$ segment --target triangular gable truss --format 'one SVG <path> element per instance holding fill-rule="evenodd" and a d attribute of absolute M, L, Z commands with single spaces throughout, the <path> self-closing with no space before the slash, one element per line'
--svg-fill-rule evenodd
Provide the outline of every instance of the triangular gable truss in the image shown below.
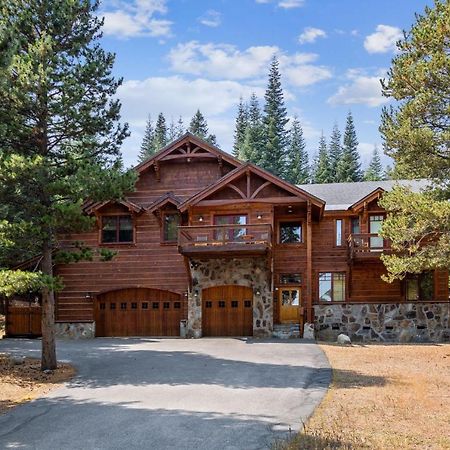
<path fill-rule="evenodd" d="M 220 167 L 226 162 L 234 167 L 238 167 L 242 165 L 240 161 L 229 154 L 188 132 L 162 149 L 152 157 L 136 166 L 135 169 L 138 173 L 145 171 L 151 167 L 155 170 L 158 181 L 160 176 L 160 162 L 175 160 L 188 163 L 197 159 L 216 159 Z"/>
<path fill-rule="evenodd" d="M 351 210 L 356 211 L 363 209 L 365 205 L 375 200 L 377 200 L 382 196 L 385 191 L 385 190 L 380 187 L 379 187 L 374 190 L 356 202 L 347 209 Z"/>
<path fill-rule="evenodd" d="M 114 204 L 118 204 L 123 206 L 127 208 L 131 212 L 137 214 L 141 213 L 145 210 L 143 207 L 125 199 L 121 200 L 113 201 L 115 200 L 109 200 L 101 202 L 94 202 L 84 206 L 84 212 L 89 215 L 97 213 L 100 209 L 109 204 L 113 205 Z"/>
<path fill-rule="evenodd" d="M 176 210 L 182 201 L 171 192 L 168 192 L 162 196 L 154 202 L 151 205 L 147 210 L 150 213 L 155 213 L 165 208 L 169 205 L 172 205 Z"/>
<path fill-rule="evenodd" d="M 234 170 L 223 177 L 215 183 L 187 200 L 179 206 L 180 211 L 185 211 L 191 206 L 199 205 L 200 201 L 203 205 L 219 201 L 227 201 L 235 203 L 249 203 L 268 202 L 276 204 L 292 203 L 310 201 L 317 206 L 321 208 L 325 205 L 322 200 L 295 186 L 290 184 L 250 163 L 246 164 Z"/>

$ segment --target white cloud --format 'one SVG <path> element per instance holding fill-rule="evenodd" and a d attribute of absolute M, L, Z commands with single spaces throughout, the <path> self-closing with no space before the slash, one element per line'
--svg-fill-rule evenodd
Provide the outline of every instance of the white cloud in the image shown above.
<path fill-rule="evenodd" d="M 373 34 L 369 35 L 365 38 L 364 45 L 365 49 L 370 53 L 384 53 L 397 50 L 395 45 L 398 40 L 402 38 L 402 33 L 401 29 L 393 26 L 379 24 L 376 28 L 376 30 Z"/>
<path fill-rule="evenodd" d="M 331 71 L 326 67 L 311 64 L 318 59 L 318 55 L 313 53 L 300 53 L 288 54 L 284 53 L 276 46 L 260 46 L 250 47 L 242 51 L 231 45 L 223 44 L 201 44 L 195 40 L 175 46 L 168 55 L 172 70 L 181 73 L 224 79 L 241 80 L 258 78 L 267 73 L 270 62 L 274 55 L 278 56 L 282 73 L 288 83 L 294 86 L 307 86 L 331 77 Z"/>
<path fill-rule="evenodd" d="M 388 98 L 382 96 L 380 78 L 383 76 L 381 71 L 379 75 L 371 76 L 363 73 L 359 70 L 352 69 L 347 72 L 347 78 L 349 79 L 349 83 L 338 88 L 338 91 L 327 100 L 328 103 L 334 105 L 339 105 L 362 104 L 371 107 L 377 107 L 388 102 Z"/>
<path fill-rule="evenodd" d="M 279 1 L 278 5 L 280 8 L 289 9 L 296 8 L 304 6 L 304 0 L 281 0 L 283 1 Z"/>
<path fill-rule="evenodd" d="M 310 27 L 306 27 L 302 33 L 300 35 L 298 41 L 299 39 L 300 44 L 309 43 L 313 43 L 319 38 L 326 38 L 327 36 L 326 32 L 323 30 L 318 28 Z"/>
<path fill-rule="evenodd" d="M 149 114 L 154 118 L 162 111 L 169 122 L 172 116 L 176 121 L 181 114 L 186 126 L 196 110 L 200 109 L 207 119 L 210 131 L 216 134 L 220 145 L 229 152 L 232 147 L 235 111 L 240 97 L 247 98 L 254 92 L 261 98 L 264 94 L 264 87 L 240 83 L 236 81 L 213 81 L 200 78 L 189 80 L 181 76 L 173 76 L 169 77 L 152 77 L 141 80 L 126 80 L 119 89 L 117 94 L 122 103 L 122 119 L 130 124 L 131 137 L 125 141 L 123 148 L 124 161 L 128 165 L 135 163 L 144 131 L 146 121 Z"/>
<path fill-rule="evenodd" d="M 165 37 L 170 36 L 172 22 L 167 20 L 153 17 L 157 14 L 165 15 L 167 12 L 166 0 L 135 0 L 131 2 L 119 1 L 114 3 L 114 8 L 107 8 L 101 12 L 105 20 L 103 31 L 105 35 L 110 35 L 121 38 L 140 37 L 144 36 L 159 37 Z"/>
<path fill-rule="evenodd" d="M 211 27 L 218 27 L 221 23 L 221 13 L 217 11 L 213 10 L 208 10 L 207 12 L 198 19 L 200 23 L 206 26 Z"/>

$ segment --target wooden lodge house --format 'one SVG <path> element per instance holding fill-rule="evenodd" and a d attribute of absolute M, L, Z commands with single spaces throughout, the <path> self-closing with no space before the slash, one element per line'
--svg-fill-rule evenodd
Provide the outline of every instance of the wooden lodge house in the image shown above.
<path fill-rule="evenodd" d="M 83 337 L 106 336 L 242 336 L 269 337 L 302 336 L 304 323 L 314 324 L 316 336 L 323 339 L 333 339 L 341 332 L 359 340 L 420 340 L 441 341 L 450 339 L 448 272 L 442 271 L 428 272 L 388 284 L 380 278 L 385 269 L 380 260 L 381 252 L 389 250 L 389 243 L 377 235 L 386 213 L 378 204 L 379 197 L 394 184 L 390 181 L 293 186 L 252 164 L 242 162 L 188 133 L 136 167 L 139 176 L 135 190 L 121 202 L 87 203 L 85 213 L 96 217 L 96 226 L 90 233 L 61 236 L 60 247 L 69 249 L 75 240 L 91 247 L 107 247 L 118 252 L 110 262 L 96 261 L 57 265 L 54 271 L 63 278 L 65 287 L 56 297 L 56 327 L 58 336 Z M 7 335 L 39 334 L 39 303 L 24 304 L 12 299 L 7 308 Z M 406 181 L 415 191 L 425 187 L 424 181 Z"/>

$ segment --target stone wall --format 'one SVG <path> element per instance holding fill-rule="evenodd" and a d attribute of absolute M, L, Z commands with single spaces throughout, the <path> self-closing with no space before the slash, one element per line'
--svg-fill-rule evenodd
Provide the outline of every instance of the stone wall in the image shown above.
<path fill-rule="evenodd" d="M 271 273 L 267 258 L 240 258 L 238 259 L 210 259 L 206 260 L 194 259 L 190 261 L 193 284 L 192 290 L 188 296 L 188 313 L 187 336 L 197 338 L 202 336 L 202 289 L 216 286 L 229 285 L 239 285 L 253 288 L 253 336 L 258 337 L 271 336 L 273 327 L 273 302 L 271 286 Z"/>
<path fill-rule="evenodd" d="M 449 317 L 450 313 L 450 303 L 416 303 L 394 304 L 342 304 L 314 305 L 316 335 L 317 339 L 326 340 L 335 340 L 338 334 L 342 333 L 346 334 L 354 341 L 408 342 L 446 342 L 450 341 Z"/>
<path fill-rule="evenodd" d="M 95 337 L 95 322 L 79 323 L 69 323 L 65 322 L 63 323 L 59 322 L 55 324 L 55 333 L 57 338 L 80 339 L 87 339 Z"/>

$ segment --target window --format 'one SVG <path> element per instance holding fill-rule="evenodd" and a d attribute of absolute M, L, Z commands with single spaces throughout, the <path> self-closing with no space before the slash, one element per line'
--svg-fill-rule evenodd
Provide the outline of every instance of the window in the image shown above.
<path fill-rule="evenodd" d="M 294 243 L 302 243 L 302 226 L 301 222 L 297 221 L 290 221 L 288 222 L 280 222 L 279 227 L 279 244 Z"/>
<path fill-rule="evenodd" d="M 111 310 L 116 309 L 116 304 L 114 303 L 110 303 L 110 308 Z"/>
<path fill-rule="evenodd" d="M 287 284 L 285 285 L 292 284 L 301 284 L 301 282 L 302 278 L 300 273 L 289 273 L 285 274 L 280 274 L 280 284 Z"/>
<path fill-rule="evenodd" d="M 284 306 L 299 306 L 300 302 L 300 291 L 296 289 L 283 289 L 281 292 L 281 304 Z"/>
<path fill-rule="evenodd" d="M 163 308 L 165 309 L 169 309 L 170 307 L 170 302 L 163 302 Z"/>
<path fill-rule="evenodd" d="M 148 309 L 148 302 L 143 302 L 142 305 L 142 309 Z"/>
<path fill-rule="evenodd" d="M 127 304 L 126 302 L 122 302 L 120 305 L 120 309 L 122 310 L 126 310 L 127 308 Z"/>
<path fill-rule="evenodd" d="M 129 243 L 133 242 L 133 223 L 131 215 L 125 215 L 123 216 L 102 216 L 102 243 Z"/>
<path fill-rule="evenodd" d="M 164 242 L 176 242 L 177 240 L 178 227 L 181 222 L 180 218 L 180 214 L 176 212 L 172 213 L 165 213 L 163 216 L 163 238 Z"/>
<path fill-rule="evenodd" d="M 180 309 L 181 307 L 181 303 L 179 302 L 174 302 L 174 309 Z"/>
<path fill-rule="evenodd" d="M 137 302 L 132 302 L 131 305 L 131 309 L 137 309 Z"/>
<path fill-rule="evenodd" d="M 351 220 L 351 234 L 360 234 L 360 222 L 359 217 L 352 217 Z"/>
<path fill-rule="evenodd" d="M 423 301 L 429 301 L 433 300 L 434 294 L 434 279 L 433 272 L 429 271 L 416 275 L 411 274 L 407 276 L 405 280 L 406 292 L 406 301 L 414 301 L 418 300 Z"/>
<path fill-rule="evenodd" d="M 336 219 L 335 222 L 335 245 L 338 246 L 342 246 L 342 240 L 343 224 L 343 220 L 341 219 Z"/>
<path fill-rule="evenodd" d="M 241 240 L 242 236 L 248 234 L 245 227 L 232 226 L 235 225 L 247 225 L 247 215 L 238 214 L 240 215 L 218 215 L 214 217 L 214 225 L 230 225 L 230 228 L 224 227 L 215 231 L 215 240 L 223 240 L 236 241 Z"/>
<path fill-rule="evenodd" d="M 250 308 L 252 303 L 251 300 L 245 300 L 244 303 L 244 307 L 246 308 Z"/>
<path fill-rule="evenodd" d="M 345 273 L 335 272 L 327 272 L 323 273 L 319 273 L 319 300 L 324 302 L 339 301 L 345 301 Z"/>
<path fill-rule="evenodd" d="M 231 303 L 231 307 L 234 308 L 238 308 L 238 301 L 236 300 L 232 300 Z"/>
<path fill-rule="evenodd" d="M 219 308 L 225 308 L 226 304 L 225 305 L 225 301 L 219 301 L 218 304 Z"/>
<path fill-rule="evenodd" d="M 382 225 L 384 217 L 381 215 L 373 215 L 369 217 L 369 233 L 375 235 L 370 237 L 370 250 L 383 250 L 383 238 L 378 235 Z"/>
<path fill-rule="evenodd" d="M 159 309 L 159 303 L 157 302 L 153 302 L 152 305 L 152 309 Z"/>
<path fill-rule="evenodd" d="M 205 303 L 205 307 L 208 308 L 212 308 L 212 301 L 206 301 Z"/>

